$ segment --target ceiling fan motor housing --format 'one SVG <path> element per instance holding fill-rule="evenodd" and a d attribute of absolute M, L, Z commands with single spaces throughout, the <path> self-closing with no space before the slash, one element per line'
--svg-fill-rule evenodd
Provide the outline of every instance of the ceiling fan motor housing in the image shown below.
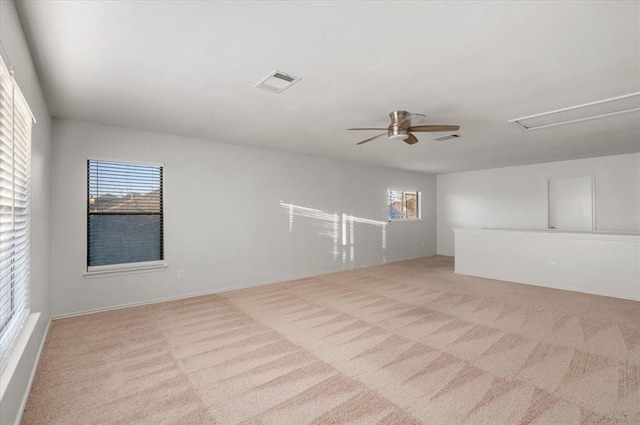
<path fill-rule="evenodd" d="M 410 118 L 411 114 L 406 111 L 393 111 L 389 114 L 391 119 L 391 123 L 388 128 L 388 137 L 393 140 L 405 140 L 408 136 L 408 129 L 411 123 Z"/>

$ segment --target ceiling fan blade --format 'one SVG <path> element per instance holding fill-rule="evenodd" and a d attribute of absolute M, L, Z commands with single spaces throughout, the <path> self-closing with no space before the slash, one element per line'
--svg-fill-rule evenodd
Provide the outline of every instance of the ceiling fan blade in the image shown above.
<path fill-rule="evenodd" d="M 419 140 L 412 134 L 410 132 L 408 138 L 404 139 L 404 142 L 410 145 L 417 143 Z"/>
<path fill-rule="evenodd" d="M 417 126 L 409 127 L 407 131 L 420 132 L 451 132 L 459 130 L 460 126 L 454 125 L 424 125 L 422 126 Z"/>
<path fill-rule="evenodd" d="M 356 145 L 360 145 L 366 143 L 384 135 L 387 135 L 387 132 L 380 134 L 364 140 L 356 144 Z"/>
<path fill-rule="evenodd" d="M 389 130 L 386 128 L 350 128 L 346 130 Z"/>

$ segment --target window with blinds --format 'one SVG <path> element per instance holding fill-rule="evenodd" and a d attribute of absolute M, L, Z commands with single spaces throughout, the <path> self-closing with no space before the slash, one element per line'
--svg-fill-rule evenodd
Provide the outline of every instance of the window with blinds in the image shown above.
<path fill-rule="evenodd" d="M 137 163 L 89 159 L 87 163 L 88 188 L 87 197 L 87 272 L 153 265 L 164 260 L 163 231 L 163 166 Z"/>
<path fill-rule="evenodd" d="M 29 292 L 30 264 L 29 247 L 30 215 L 29 204 L 30 194 L 31 150 L 31 131 L 33 116 L 26 101 L 6 65 L 0 56 L 0 371 L 4 369 L 8 356 L 29 313 Z"/>

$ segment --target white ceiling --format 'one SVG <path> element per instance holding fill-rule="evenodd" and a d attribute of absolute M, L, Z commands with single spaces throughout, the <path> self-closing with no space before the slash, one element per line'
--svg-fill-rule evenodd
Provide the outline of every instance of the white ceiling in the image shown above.
<path fill-rule="evenodd" d="M 526 132 L 506 120 L 640 91 L 640 2 L 229 2 L 181 1 L 43 1 L 18 1 L 18 7 L 53 115 L 222 142 L 333 157 L 417 171 L 439 173 L 640 151 L 640 114 L 636 113 L 530 132 Z M 382 138 L 358 147 L 355 142 L 374 135 L 376 131 L 348 132 L 347 127 L 387 127 L 389 111 L 399 108 L 428 115 L 420 124 L 460 124 L 462 138 L 444 142 L 433 141 L 443 133 L 418 133 L 419 143 L 412 146 Z M 304 79 L 288 90 L 277 95 L 252 87 L 275 68 Z"/>

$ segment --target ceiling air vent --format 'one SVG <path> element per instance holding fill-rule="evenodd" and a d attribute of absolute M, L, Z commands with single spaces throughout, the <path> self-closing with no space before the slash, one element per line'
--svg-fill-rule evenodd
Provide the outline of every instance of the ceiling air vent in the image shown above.
<path fill-rule="evenodd" d="M 640 112 L 640 92 L 629 94 L 556 110 L 520 118 L 509 120 L 508 122 L 514 123 L 520 126 L 526 130 L 534 130 L 595 119 L 608 117 L 627 113 Z"/>
<path fill-rule="evenodd" d="M 255 85 L 254 87 L 260 88 L 268 91 L 274 93 L 280 93 L 295 84 L 302 79 L 286 73 L 281 71 L 275 70 L 265 78 Z"/>
<path fill-rule="evenodd" d="M 453 135 L 444 136 L 433 139 L 436 141 L 444 141 L 453 139 L 462 137 L 458 134 L 451 134 Z"/>

